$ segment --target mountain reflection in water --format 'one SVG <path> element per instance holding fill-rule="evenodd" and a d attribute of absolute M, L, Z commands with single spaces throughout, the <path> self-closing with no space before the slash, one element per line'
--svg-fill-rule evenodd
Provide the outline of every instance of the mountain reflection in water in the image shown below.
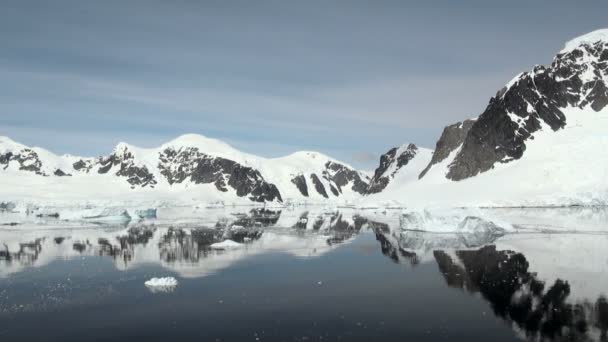
<path fill-rule="evenodd" d="M 416 267 L 424 263 L 435 263 L 447 286 L 480 295 L 491 307 L 495 315 L 509 324 L 519 336 L 530 340 L 555 341 L 608 341 L 608 250 L 608 236 L 602 225 L 605 211 L 572 211 L 552 213 L 545 210 L 516 212 L 508 211 L 493 214 L 510 220 L 518 228 L 515 232 L 498 229 L 478 231 L 435 232 L 410 230 L 403 226 L 401 214 L 368 213 L 351 210 L 273 210 L 257 208 L 244 213 L 215 212 L 204 220 L 150 220 L 124 226 L 91 226 L 44 229 L 28 226 L 0 230 L 0 281 L 33 268 L 42 267 L 53 261 L 88 256 L 110 258 L 119 270 L 129 270 L 144 264 L 156 264 L 185 278 L 203 277 L 221 271 L 242 260 L 267 253 L 283 253 L 302 258 L 318 257 L 355 240 L 359 234 L 371 234 L 377 242 L 380 252 L 395 263 Z M 243 245 L 233 249 L 216 249 L 211 245 L 226 240 L 231 240 Z M 559 226 L 570 216 L 570 222 L 579 222 L 577 226 Z"/>

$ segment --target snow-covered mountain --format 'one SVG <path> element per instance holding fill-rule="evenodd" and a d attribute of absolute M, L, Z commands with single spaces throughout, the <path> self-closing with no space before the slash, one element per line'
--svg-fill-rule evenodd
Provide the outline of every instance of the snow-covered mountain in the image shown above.
<path fill-rule="evenodd" d="M 372 194 L 382 192 L 390 182 L 394 181 L 399 183 L 402 182 L 406 183 L 415 180 L 419 174 L 416 172 L 426 165 L 430 161 L 433 151 L 425 148 L 420 148 L 413 144 L 405 144 L 398 147 L 392 148 L 380 157 L 380 165 L 375 171 L 368 188 L 367 194 Z"/>
<path fill-rule="evenodd" d="M 385 180 L 381 185 L 382 192 L 366 197 L 367 202 L 397 201 L 409 205 L 446 204 L 460 206 L 529 206 L 591 204 L 608 204 L 608 152 L 608 67 L 608 28 L 587 34 L 567 43 L 548 66 L 538 65 L 530 71 L 519 74 L 497 93 L 479 117 L 451 125 L 445 128 L 426 167 L 415 169 L 412 162 L 391 174 L 394 178 L 390 183 Z M 387 168 L 385 161 L 391 160 L 389 151 L 376 172 L 382 174 Z M 409 176 L 417 170 L 418 178 Z M 398 178 L 403 171 L 408 177 Z M 371 184 L 378 184 L 375 176 Z"/>
<path fill-rule="evenodd" d="M 0 181 L 2 188 L 2 201 L 27 198 L 54 197 L 58 198 L 73 197 L 98 199 L 125 196 L 129 198 L 158 195 L 160 199 L 185 195 L 189 198 L 203 202 L 217 201 L 238 202 L 282 202 L 290 200 L 320 202 L 331 200 L 351 201 L 361 196 L 367 190 L 369 178 L 348 165 L 316 152 L 298 152 L 282 158 L 268 159 L 240 152 L 223 142 L 198 135 L 189 134 L 181 136 L 157 148 L 145 149 L 120 142 L 109 155 L 93 158 L 85 158 L 66 155 L 58 156 L 41 148 L 24 146 L 6 137 L 0 137 Z"/>
<path fill-rule="evenodd" d="M 608 29 L 593 32 L 568 42 L 548 66 L 539 66 L 518 75 L 497 92 L 481 115 L 446 127 L 436 144 L 435 152 L 409 143 L 393 148 L 382 156 L 372 178 L 346 164 L 315 152 L 298 152 L 285 157 L 270 159 L 243 153 L 220 141 L 196 135 L 184 135 L 155 149 L 143 149 L 123 143 L 118 144 L 109 155 L 96 158 L 57 156 L 43 149 L 25 146 L 0 136 L 0 201 L 27 200 L 38 202 L 62 200 L 117 199 L 145 201 L 154 198 L 172 203 L 187 202 L 207 203 L 217 201 L 241 204 L 255 202 L 359 203 L 364 208 L 389 202 L 401 206 L 551 206 L 608 204 L 608 116 Z"/>

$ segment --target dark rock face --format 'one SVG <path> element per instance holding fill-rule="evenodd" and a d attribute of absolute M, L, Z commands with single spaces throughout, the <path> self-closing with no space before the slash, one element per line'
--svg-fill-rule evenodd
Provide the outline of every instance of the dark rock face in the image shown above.
<path fill-rule="evenodd" d="M 352 182 L 353 184 L 351 188 L 354 191 L 360 194 L 365 194 L 368 185 L 356 170 L 351 169 L 341 164 L 329 161 L 325 165 L 326 170 L 323 171 L 323 177 L 330 182 L 330 189 L 335 196 L 339 196 L 342 192 L 342 188 Z M 331 186 L 331 185 L 335 185 L 335 187 Z"/>
<path fill-rule="evenodd" d="M 17 153 L 9 152 L 4 154 L 0 154 L 0 164 L 4 165 L 4 169 L 8 168 L 9 164 L 14 161 L 19 164 L 19 170 L 33 172 L 39 175 L 48 176 L 47 174 L 42 171 L 42 163 L 37 153 L 33 150 L 28 148 L 24 148 Z"/>
<path fill-rule="evenodd" d="M 393 148 L 381 156 L 379 166 L 375 171 L 373 178 L 372 178 L 366 191 L 367 194 L 377 193 L 382 191 L 389 184 L 390 180 L 400 168 L 407 165 L 416 155 L 418 151 L 417 145 L 409 144 L 406 148 Z M 395 166 L 393 173 L 387 174 L 387 170 L 393 165 Z"/>
<path fill-rule="evenodd" d="M 437 142 L 432 158 L 428 166 L 423 170 L 419 176 L 421 179 L 430 170 L 432 166 L 441 162 L 446 159 L 449 155 L 461 145 L 462 145 L 470 129 L 476 120 L 466 120 L 463 122 L 459 122 L 455 124 L 445 127 L 440 138 Z"/>
<path fill-rule="evenodd" d="M 561 129 L 566 125 L 566 118 L 562 110 L 567 107 L 590 108 L 595 111 L 602 110 L 608 103 L 608 90 L 604 80 L 608 75 L 608 43 L 598 42 L 592 45 L 584 44 L 573 50 L 557 55 L 551 66 L 537 66 L 531 71 L 522 74 L 507 87 L 502 89 L 490 102 L 486 109 L 472 126 L 464 140 L 462 149 L 450 166 L 447 178 L 458 181 L 492 169 L 497 162 L 505 163 L 521 158 L 526 150 L 526 141 L 533 138 L 533 134 L 545 125 L 554 131 Z"/>
<path fill-rule="evenodd" d="M 72 165 L 75 170 L 88 173 L 90 171 L 93 166 L 93 162 L 89 161 L 91 160 L 85 160 L 87 161 L 80 159 L 82 160 L 80 160 L 76 162 Z"/>
<path fill-rule="evenodd" d="M 54 168 L 49 171 L 42 167 L 46 160 L 41 161 L 35 151 L 24 148 L 20 151 L 7 152 L 0 155 L 0 168 L 16 167 L 18 163 L 21 170 L 29 171 L 46 176 L 45 172 L 57 177 L 71 176 L 75 173 L 110 175 L 124 178 L 133 188 L 154 188 L 165 179 L 169 186 L 182 183 L 205 184 L 213 184 L 218 191 L 227 192 L 234 190 L 237 196 L 244 197 L 256 202 L 264 202 L 283 201 L 282 195 L 276 185 L 269 179 L 265 179 L 260 170 L 234 160 L 205 153 L 197 147 L 167 147 L 160 151 L 147 151 L 143 156 L 126 144 L 119 144 L 110 155 L 94 158 L 68 159 L 72 165 L 65 168 Z M 316 191 L 325 198 L 342 196 L 345 188 L 363 195 L 367 188 L 368 177 L 346 165 L 325 159 L 314 175 L 304 170 L 294 170 L 291 181 L 303 197 L 311 196 L 308 182 L 312 182 Z M 158 157 L 156 166 L 149 164 L 149 159 Z"/>
<path fill-rule="evenodd" d="M 608 312 L 608 306 L 605 298 L 600 297 L 594 303 L 586 301 L 573 304 L 568 302 L 567 298 L 570 294 L 570 287 L 567 281 L 558 279 L 552 284 L 546 284 L 536 278 L 535 274 L 528 271 L 529 265 L 524 255 L 508 251 L 497 251 L 493 245 L 476 250 L 468 250 L 456 251 L 456 257 L 460 260 L 453 260 L 450 255 L 442 251 L 435 251 L 434 256 L 440 271 L 449 286 L 464 289 L 472 293 L 480 293 L 485 300 L 489 302 L 495 314 L 510 323 L 515 325 L 526 335 L 527 339 L 537 341 L 592 341 L 589 328 L 596 327 L 604 337 L 608 329 L 608 316 L 599 314 L 598 311 Z"/>
<path fill-rule="evenodd" d="M 311 178 L 317 192 L 321 195 L 326 198 L 330 197 L 328 196 L 324 186 L 316 174 L 311 174 Z"/>
<path fill-rule="evenodd" d="M 260 202 L 282 200 L 280 193 L 275 185 L 267 182 L 258 170 L 240 164 L 234 161 L 219 157 L 213 157 L 199 151 L 198 148 L 191 147 L 177 150 L 168 147 L 160 154 L 158 167 L 162 175 L 166 177 L 169 184 L 182 183 L 186 178 L 196 184 L 206 184 L 213 183 L 218 190 L 224 192 L 228 191 L 227 185 L 235 189 L 239 197 L 247 196 L 253 201 Z"/>
<path fill-rule="evenodd" d="M 55 176 L 63 177 L 64 176 L 73 176 L 70 174 L 66 173 L 60 169 L 56 169 L 54 173 Z"/>
<path fill-rule="evenodd" d="M 360 194 L 364 194 L 368 185 L 365 178 L 357 171 L 339 163 L 329 161 L 324 164 L 324 168 L 320 176 L 327 181 L 330 191 L 333 196 L 338 197 L 342 195 L 344 189 L 349 187 L 353 191 Z M 303 196 L 309 197 L 308 185 L 304 174 L 299 174 L 290 180 L 298 189 Z M 325 198 L 330 198 L 325 186 L 317 174 L 314 173 L 309 175 L 316 191 Z"/>
<path fill-rule="evenodd" d="M 8 166 L 8 164 L 12 158 L 13 154 L 12 152 L 7 152 L 9 153 L 1 154 L 0 155 L 0 164 Z"/>
<path fill-rule="evenodd" d="M 132 185 L 132 189 L 136 186 L 144 187 L 148 186 L 153 187 L 157 184 L 157 182 L 153 174 L 148 170 L 146 166 L 139 166 L 135 165 L 135 160 L 133 154 L 126 148 L 119 148 L 112 154 L 106 157 L 99 158 L 98 163 L 100 166 L 98 170 L 99 175 L 107 173 L 114 168 L 119 167 L 115 174 L 122 177 L 126 177 L 128 183 Z"/>
<path fill-rule="evenodd" d="M 306 179 L 303 174 L 302 176 L 301 174 L 299 175 L 294 177 L 291 181 L 294 185 L 295 184 L 298 189 L 303 196 L 307 197 L 309 196 L 307 182 L 306 183 Z"/>

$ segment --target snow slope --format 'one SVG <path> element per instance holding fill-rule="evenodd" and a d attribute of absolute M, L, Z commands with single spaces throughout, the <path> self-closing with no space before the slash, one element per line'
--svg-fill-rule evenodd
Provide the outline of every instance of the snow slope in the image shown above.
<path fill-rule="evenodd" d="M 382 192 L 365 197 L 360 207 L 377 207 L 389 202 L 411 207 L 547 206 L 608 205 L 608 152 L 608 57 L 608 30 L 599 30 L 570 41 L 549 66 L 537 66 L 531 71 L 519 74 L 491 99 L 487 108 L 474 122 L 462 138 L 454 134 L 448 139 L 438 141 L 436 150 L 448 146 L 449 155 L 436 163 L 431 163 L 417 179 L 412 177 L 395 178 Z"/>
<path fill-rule="evenodd" d="M 497 165 L 491 170 L 461 181 L 453 181 L 446 178 L 448 167 L 459 151 L 454 151 L 447 159 L 436 165 L 421 179 L 414 179 L 410 177 L 396 178 L 382 193 L 368 196 L 364 199 L 364 203 L 379 203 L 387 201 L 398 201 L 407 207 L 448 206 L 556 206 L 579 205 L 605 205 L 608 201 L 608 152 L 608 108 L 600 112 L 571 108 L 564 112 L 568 115 L 566 128 L 554 132 L 548 127 L 544 127 L 534 134 L 534 139 L 528 142 L 525 154 L 521 159 Z"/>
<path fill-rule="evenodd" d="M 0 136 L 0 211 L 4 203 L 11 202 L 21 208 L 44 205 L 89 207 L 109 205 L 147 208 L 160 206 L 187 205 L 211 206 L 264 204 L 281 205 L 316 204 L 365 208 L 391 207 L 395 208 L 539 206 L 608 205 L 608 199 L 608 133 L 608 29 L 593 32 L 570 41 L 548 66 L 535 66 L 531 71 L 520 73 L 491 99 L 485 111 L 475 119 L 448 126 L 438 141 L 435 152 L 409 144 L 393 148 L 383 155 L 372 178 L 348 165 L 319 153 L 303 151 L 279 158 L 264 158 L 241 152 L 221 141 L 193 134 L 183 135 L 156 148 L 144 149 L 124 143 L 119 143 L 109 155 L 96 158 L 82 158 L 74 156 L 59 156 L 40 148 L 31 148 Z"/>
<path fill-rule="evenodd" d="M 96 158 L 84 158 L 66 155 L 59 156 L 40 148 L 30 148 L 5 137 L 0 138 L 0 202 L 12 202 L 42 204 L 86 204 L 127 203 L 131 204 L 154 203 L 188 204 L 219 203 L 252 204 L 252 202 L 305 202 L 314 203 L 354 201 L 361 196 L 363 186 L 367 186 L 368 176 L 355 170 L 351 166 L 316 152 L 298 152 L 282 158 L 264 158 L 241 152 L 221 141 L 194 134 L 186 134 L 155 148 L 141 148 L 121 142 L 115 147 L 110 155 Z M 300 175 L 309 192 L 303 194 L 293 180 Z M 317 191 L 313 178 L 318 182 L 322 191 Z"/>

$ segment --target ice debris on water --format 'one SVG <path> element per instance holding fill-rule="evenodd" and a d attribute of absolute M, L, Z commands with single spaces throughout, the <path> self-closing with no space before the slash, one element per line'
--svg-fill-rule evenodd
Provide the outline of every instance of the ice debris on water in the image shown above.
<path fill-rule="evenodd" d="M 144 283 L 149 290 L 154 293 L 165 292 L 163 293 L 173 292 L 177 286 L 178 282 L 176 278 L 172 277 L 163 277 L 157 278 L 155 277 L 150 279 Z"/>
<path fill-rule="evenodd" d="M 143 219 L 153 219 L 157 218 L 157 209 L 155 208 L 148 208 L 150 209 L 145 209 L 135 210 L 135 215 L 140 218 Z"/>

